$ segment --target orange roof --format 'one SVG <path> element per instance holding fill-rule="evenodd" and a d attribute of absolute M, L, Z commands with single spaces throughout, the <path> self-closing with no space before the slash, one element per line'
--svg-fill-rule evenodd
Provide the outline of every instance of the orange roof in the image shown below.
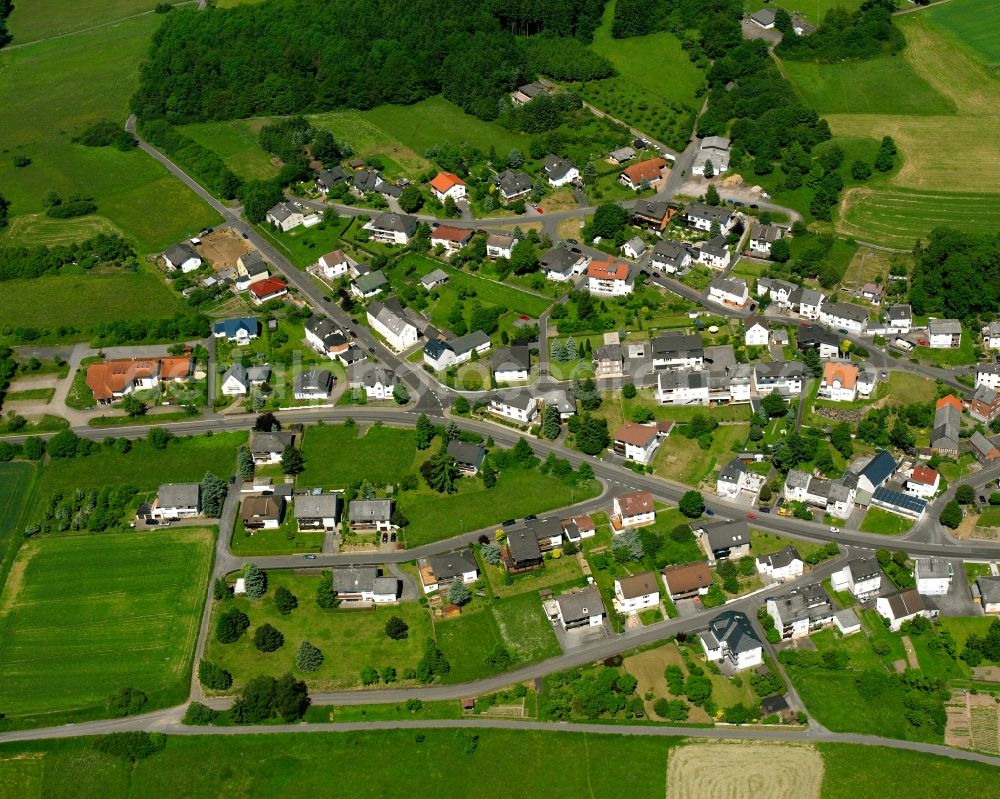
<path fill-rule="evenodd" d="M 250 293 L 258 297 L 263 297 L 271 295 L 287 289 L 287 285 L 283 280 L 272 277 L 253 283 L 249 288 Z"/>
<path fill-rule="evenodd" d="M 962 403 L 953 395 L 948 395 L 943 397 L 937 401 L 935 408 L 938 409 L 946 405 L 950 405 L 961 413 L 963 409 Z"/>
<path fill-rule="evenodd" d="M 160 376 L 164 379 L 174 379 L 186 377 L 191 373 L 191 358 L 178 356 L 177 357 L 167 357 L 160 359 Z"/>
<path fill-rule="evenodd" d="M 113 395 L 123 393 L 125 389 L 133 385 L 136 380 L 153 378 L 158 375 L 164 379 L 174 379 L 188 376 L 191 370 L 191 359 L 187 357 L 170 357 L 161 359 L 117 359 L 94 363 L 88 366 L 86 383 L 98 401 L 106 401 L 112 399 Z"/>
<path fill-rule="evenodd" d="M 572 517 L 569 519 L 563 520 L 563 524 L 570 522 L 575 523 L 579 531 L 588 531 L 596 529 L 596 525 L 590 515 L 580 515 Z"/>
<path fill-rule="evenodd" d="M 458 177 L 450 172 L 442 171 L 437 174 L 430 182 L 430 186 L 437 191 L 441 193 L 445 193 L 455 186 L 465 186 L 465 183 Z"/>
<path fill-rule="evenodd" d="M 911 477 L 912 481 L 928 485 L 934 485 L 938 479 L 938 472 L 931 468 L 923 465 L 918 465 L 913 470 Z"/>
<path fill-rule="evenodd" d="M 631 493 L 616 497 L 617 502 L 623 516 L 630 517 L 640 514 L 654 511 L 655 506 L 653 498 L 650 492 L 646 491 L 638 491 Z"/>
<path fill-rule="evenodd" d="M 433 230 L 431 237 L 432 239 L 457 242 L 463 242 L 472 236 L 474 231 L 467 229 L 444 225 L 440 225 Z"/>
<path fill-rule="evenodd" d="M 620 441 L 640 447 L 646 447 L 652 439 L 656 438 L 658 432 L 656 427 L 647 426 L 632 422 L 626 422 L 624 425 L 616 430 L 613 436 L 613 441 Z"/>
<path fill-rule="evenodd" d="M 666 166 L 666 161 L 662 158 L 657 157 L 649 160 L 638 162 L 623 170 L 623 174 L 634 184 L 638 184 L 645 180 L 650 181 L 660 178 L 662 169 Z"/>
<path fill-rule="evenodd" d="M 587 270 L 587 276 L 607 280 L 623 280 L 627 279 L 629 271 L 628 265 L 622 262 L 610 258 L 605 261 L 592 261 Z"/>
<path fill-rule="evenodd" d="M 857 381 L 858 369 L 850 364 L 829 362 L 824 366 L 823 381 L 826 385 L 831 385 L 838 380 L 842 388 L 854 388 Z"/>

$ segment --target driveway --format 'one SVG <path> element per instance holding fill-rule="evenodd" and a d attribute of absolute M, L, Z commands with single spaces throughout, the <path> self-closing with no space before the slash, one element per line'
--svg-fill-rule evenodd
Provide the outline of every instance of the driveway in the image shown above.
<path fill-rule="evenodd" d="M 983 616 L 982 608 L 973 601 L 970 587 L 967 580 L 963 560 L 949 560 L 953 570 L 953 577 L 949 593 L 942 596 L 933 596 L 925 597 L 925 601 L 928 606 L 938 609 L 943 616 Z"/>

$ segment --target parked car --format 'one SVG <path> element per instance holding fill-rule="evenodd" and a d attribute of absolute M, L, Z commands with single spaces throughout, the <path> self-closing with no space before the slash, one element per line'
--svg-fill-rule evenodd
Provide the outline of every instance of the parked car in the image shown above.
<path fill-rule="evenodd" d="M 746 515 L 747 519 L 751 520 L 756 519 L 756 513 L 752 512 L 748 512 Z"/>
<path fill-rule="evenodd" d="M 317 558 L 318 557 L 314 554 L 307 554 L 303 555 L 303 558 L 313 560 Z"/>
<path fill-rule="evenodd" d="M 515 519 L 509 519 L 505 521 L 504 521 L 502 525 L 502 526 L 507 527 L 512 526 L 517 523 Z"/>
<path fill-rule="evenodd" d="M 714 511 L 710 509 L 706 509 L 705 511 L 706 515 L 710 516 L 714 516 L 715 512 Z"/>
<path fill-rule="evenodd" d="M 544 214 L 544 211 L 541 206 L 536 206 L 535 209 L 538 214 Z"/>
<path fill-rule="evenodd" d="M 145 524 L 148 526 L 157 526 L 159 523 L 157 519 L 149 518 L 145 519 Z"/>
<path fill-rule="evenodd" d="M 844 328 L 840 328 L 839 330 L 838 328 L 838 332 L 845 335 L 849 334 L 848 330 Z"/>
<path fill-rule="evenodd" d="M 388 543 L 388 534 L 383 532 L 382 537 L 382 543 Z"/>
<path fill-rule="evenodd" d="M 830 526 L 829 531 L 829 532 L 833 533 L 837 533 L 841 531 L 835 526 Z"/>
<path fill-rule="evenodd" d="M 394 543 L 397 542 L 397 533 L 393 532 L 390 535 L 390 542 Z"/>
<path fill-rule="evenodd" d="M 323 298 L 322 298 L 324 302 L 332 302 L 331 296 L 323 295 Z"/>
<path fill-rule="evenodd" d="M 769 513 L 771 512 L 771 508 L 769 507 L 761 507 L 760 510 L 761 513 Z"/>

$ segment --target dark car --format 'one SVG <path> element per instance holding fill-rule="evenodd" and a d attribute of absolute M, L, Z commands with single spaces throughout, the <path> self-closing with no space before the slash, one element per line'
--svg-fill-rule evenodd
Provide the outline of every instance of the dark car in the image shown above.
<path fill-rule="evenodd" d="M 324 302 L 332 302 L 332 300 L 330 296 L 324 295 L 322 298 Z"/>
<path fill-rule="evenodd" d="M 575 245 L 579 244 L 578 240 L 574 239 L 566 239 L 567 243 Z"/>
<path fill-rule="evenodd" d="M 369 353 L 374 354 L 375 352 L 375 348 L 373 347 L 369 347 L 368 349 Z"/>
<path fill-rule="evenodd" d="M 709 516 L 714 516 L 715 512 L 714 511 L 710 509 L 705 509 L 705 514 Z"/>
<path fill-rule="evenodd" d="M 840 328 L 839 330 L 838 328 L 838 332 L 845 335 L 849 334 L 848 330 L 844 328 Z"/>
<path fill-rule="evenodd" d="M 246 239 L 249 237 L 247 232 L 243 232 L 242 235 L 243 238 Z"/>
<path fill-rule="evenodd" d="M 388 534 L 383 532 L 382 537 L 382 543 L 388 543 Z"/>
<path fill-rule="evenodd" d="M 985 505 L 989 503 L 985 495 L 981 495 L 980 494 L 979 499 L 981 505 Z"/>
<path fill-rule="evenodd" d="M 502 526 L 507 527 L 512 526 L 516 523 L 516 519 L 509 519 L 505 521 L 504 521 L 502 525 Z"/>
<path fill-rule="evenodd" d="M 734 200 L 732 204 L 736 207 L 743 207 L 745 206 L 745 202 L 738 200 Z"/>
<path fill-rule="evenodd" d="M 234 485 L 236 481 L 236 476 L 231 474 L 228 481 L 230 485 Z"/>
<path fill-rule="evenodd" d="M 749 207 L 752 209 L 758 209 L 759 207 L 759 205 L 755 203 L 749 205 Z"/>
<path fill-rule="evenodd" d="M 769 507 L 761 507 L 760 510 L 761 513 L 769 513 L 771 512 L 771 508 Z"/>
<path fill-rule="evenodd" d="M 390 534 L 390 542 L 394 542 L 393 543 L 397 542 L 397 533 L 394 532 Z"/>
<path fill-rule="evenodd" d="M 145 520 L 145 524 L 149 526 L 155 526 L 159 524 L 158 519 L 149 518 Z"/>
<path fill-rule="evenodd" d="M 533 514 L 528 514 L 525 518 L 526 521 L 530 521 L 535 520 L 537 519 L 537 515 Z"/>
<path fill-rule="evenodd" d="M 318 557 L 314 554 L 307 554 L 303 555 L 303 559 L 308 559 L 312 560 L 317 558 Z"/>

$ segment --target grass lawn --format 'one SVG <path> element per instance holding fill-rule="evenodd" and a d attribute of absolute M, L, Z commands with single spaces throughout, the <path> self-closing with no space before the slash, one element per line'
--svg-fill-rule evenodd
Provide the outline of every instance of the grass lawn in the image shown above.
<path fill-rule="evenodd" d="M 972 51 L 978 59 L 988 66 L 995 67 L 1000 61 L 1000 6 L 990 0 L 965 0 L 956 4 L 944 4 L 929 10 L 921 16 L 936 28 L 947 33 L 955 43 Z"/>
<path fill-rule="evenodd" d="M 262 125 L 262 120 L 238 120 L 205 122 L 180 126 L 179 130 L 190 138 L 219 155 L 229 168 L 245 179 L 271 179 L 278 174 L 279 168 L 272 160 L 272 156 L 261 148 L 258 142 L 256 130 Z"/>
<path fill-rule="evenodd" d="M 921 400 L 929 400 L 936 395 L 936 386 L 933 380 L 908 371 L 894 370 L 889 372 L 887 398 L 894 404 L 906 404 Z"/>
<path fill-rule="evenodd" d="M 81 332 L 68 338 L 87 338 L 95 323 L 142 318 L 168 318 L 184 306 L 178 295 L 169 289 L 151 269 L 142 268 L 138 273 L 126 273 L 46 275 L 38 278 L 4 281 L 4 290 L 0 295 L 0 317 L 10 327 L 43 327 L 54 330 L 61 324 L 80 328 Z"/>
<path fill-rule="evenodd" d="M 305 461 L 305 470 L 296 478 L 299 485 L 313 487 L 344 487 L 355 481 L 367 480 L 378 486 L 397 482 L 412 471 L 417 450 L 414 430 L 374 425 L 368 426 L 360 436 L 358 427 L 320 424 L 309 426 L 304 435 L 302 450 Z"/>
<path fill-rule="evenodd" d="M 152 34 L 162 19 L 157 15 L 148 15 L 119 24 L 18 49 L 5 50 L 0 56 L 0 70 L 6 78 L 0 85 L 0 103 L 6 123 L 0 130 L 0 149 L 32 158 L 30 167 L 14 168 L 10 154 L 0 161 L 0 184 L 15 216 L 43 211 L 43 195 L 50 189 L 64 197 L 81 191 L 95 197 L 99 216 L 134 239 L 142 252 L 155 252 L 219 220 L 215 212 L 157 162 L 140 150 L 124 153 L 112 148 L 90 148 L 71 143 L 71 138 L 92 122 L 109 119 L 123 124 L 128 114 L 128 101 L 137 84 L 139 63 L 144 59 Z M 38 17 L 48 17 L 51 4 L 38 8 Z"/>
<path fill-rule="evenodd" d="M 963 331 L 960 346 L 956 348 L 934 349 L 927 347 L 916 347 L 911 354 L 920 362 L 941 366 L 972 365 L 977 361 L 973 337 L 967 327 L 963 325 Z"/>
<path fill-rule="evenodd" d="M 913 526 L 914 520 L 905 518 L 880 508 L 873 507 L 867 511 L 859 529 L 864 532 L 890 536 L 901 535 L 909 531 Z"/>
<path fill-rule="evenodd" d="M 669 436 L 660 446 L 655 455 L 654 463 L 655 473 L 666 478 L 696 486 L 717 467 L 732 459 L 732 444 L 745 441 L 749 431 L 749 424 L 726 424 L 717 428 L 712 435 L 712 446 L 707 450 L 702 450 L 696 441 L 690 440 L 679 434 Z"/>
<path fill-rule="evenodd" d="M 728 405 L 711 408 L 703 406 L 682 406 L 662 405 L 654 399 L 653 389 L 639 388 L 635 398 L 630 399 L 624 398 L 620 392 L 606 392 L 601 406 L 595 414 L 608 420 L 609 429 L 612 433 L 627 420 L 631 419 L 632 412 L 637 408 L 648 408 L 653 410 L 655 420 L 673 420 L 679 423 L 688 421 L 700 414 L 707 414 L 723 422 L 739 422 L 748 421 L 750 417 L 749 405 Z M 667 440 L 674 437 L 683 438 L 676 429 Z"/>
<path fill-rule="evenodd" d="M 292 509 L 287 507 L 285 521 L 278 530 L 259 530 L 248 536 L 242 522 L 238 522 L 231 538 L 231 548 L 234 554 L 243 557 L 266 556 L 306 553 L 321 553 L 325 534 L 320 532 L 298 532 Z"/>
<path fill-rule="evenodd" d="M 320 257 L 334 250 L 342 247 L 341 237 L 351 225 L 352 221 L 351 217 L 342 217 L 332 224 L 323 223 L 311 228 L 299 227 L 287 232 L 271 230 L 269 226 L 263 225 L 257 226 L 257 230 L 272 242 L 299 268 L 304 268 L 316 263 Z"/>
<path fill-rule="evenodd" d="M 416 603 L 404 603 L 391 607 L 379 607 L 374 610 L 322 610 L 314 600 L 320 580 L 319 574 L 297 574 L 282 570 L 268 571 L 268 592 L 262 600 L 253 601 L 241 596 L 230 601 L 247 614 L 251 623 L 249 630 L 234 644 L 220 644 L 211 632 L 206 658 L 230 670 L 237 687 L 258 674 L 278 676 L 289 671 L 308 682 L 315 691 L 360 686 L 360 671 L 369 665 L 381 671 L 384 666 L 394 666 L 401 680 L 404 669 L 415 668 L 423 653 L 424 642 L 432 634 L 428 611 Z M 320 669 L 312 674 L 301 674 L 295 667 L 295 653 L 301 640 L 308 640 L 324 653 L 325 659 Z M 265 623 L 270 623 L 285 635 L 285 644 L 273 653 L 261 653 L 253 644 L 254 629 Z M 298 598 L 299 606 L 285 617 L 280 614 L 274 604 L 274 593 L 278 586 L 285 586 Z M 384 625 L 391 616 L 402 617 L 410 627 L 407 639 L 396 641 L 384 635 Z M 216 603 L 213 615 L 217 614 L 230 603 Z"/>
<path fill-rule="evenodd" d="M 11 538 L 20 527 L 22 516 L 26 511 L 36 471 L 33 464 L 25 462 L 0 462 L 0 562 L 4 559 Z"/>
<path fill-rule="evenodd" d="M 964 564 L 964 569 L 967 581 L 970 585 L 976 582 L 979 577 L 991 575 L 989 564 L 985 563 L 976 563 L 966 561 Z"/>
<path fill-rule="evenodd" d="M 489 581 L 492 592 L 498 599 L 528 593 L 534 595 L 541 589 L 582 580 L 583 574 L 576 556 L 564 556 L 558 559 L 545 560 L 543 569 L 523 573 L 514 576 L 514 585 L 504 585 L 504 577 L 506 570 L 501 566 L 495 566 L 485 563 L 485 574 Z"/>
<path fill-rule="evenodd" d="M 14 44 L 19 45 L 108 23 L 154 9 L 158 4 L 157 0 L 86 0 L 82 2 L 70 2 L 66 0 L 55 0 L 45 3 L 23 3 L 17 5 L 8 20 L 8 27 L 14 39 Z"/>
<path fill-rule="evenodd" d="M 774 534 L 751 528 L 751 544 L 752 554 L 757 557 L 779 551 L 790 545 L 794 547 L 804 559 L 816 551 L 824 548 L 825 545 L 821 544 L 787 538 Z"/>
<path fill-rule="evenodd" d="M 971 634 L 985 636 L 994 619 L 987 617 L 942 617 L 937 620 L 939 627 L 950 632 L 956 641 L 957 649 L 960 653 L 967 639 Z"/>
<path fill-rule="evenodd" d="M 179 702 L 187 696 L 190 667 L 212 555 L 213 536 L 204 530 L 190 528 L 143 534 L 111 534 L 30 540 L 22 549 L 7 582 L 0 603 L 0 700 L 8 716 L 29 717 L 32 724 L 55 724 L 73 710 L 94 718 L 106 715 L 104 700 L 120 688 L 131 687 L 146 692 L 151 708 Z"/>
<path fill-rule="evenodd" d="M 858 671 L 866 669 L 881 669 L 885 665 L 882 659 L 875 654 L 866 635 L 859 633 L 844 637 L 832 627 L 813 633 L 810 637 L 820 652 L 834 650 L 846 652 L 849 656 L 851 669 Z"/>
<path fill-rule="evenodd" d="M 1000 527 L 1000 508 L 991 507 L 981 513 L 977 522 L 978 526 L 987 527 Z"/>

